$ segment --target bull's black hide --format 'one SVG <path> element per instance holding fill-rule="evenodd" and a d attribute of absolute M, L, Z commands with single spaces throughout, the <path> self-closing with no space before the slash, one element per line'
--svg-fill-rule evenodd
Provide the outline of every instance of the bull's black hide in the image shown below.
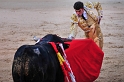
<path fill-rule="evenodd" d="M 53 48 L 48 42 L 52 42 L 50 41 L 57 43 L 63 43 L 65 49 L 66 48 L 69 46 L 66 44 L 65 45 L 61 38 L 55 35 L 49 34 L 42 38 L 42 40 L 40 42 L 34 45 L 24 45 L 22 46 L 18 49 L 17 50 L 14 56 L 14 59 L 12 67 L 12 74 L 14 82 L 64 82 L 64 75 L 61 68 L 56 54 Z"/>

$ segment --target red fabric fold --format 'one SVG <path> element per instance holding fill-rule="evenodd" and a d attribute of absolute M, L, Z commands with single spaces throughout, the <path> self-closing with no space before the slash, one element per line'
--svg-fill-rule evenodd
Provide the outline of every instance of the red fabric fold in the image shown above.
<path fill-rule="evenodd" d="M 70 46 L 69 48 L 65 50 L 66 56 L 67 54 L 67 59 L 70 65 L 76 80 L 76 82 L 92 82 L 98 78 L 102 64 L 103 59 L 104 55 L 103 51 L 99 48 L 93 40 L 89 39 L 76 39 L 74 40 L 70 41 L 72 42 L 65 42 L 71 45 Z"/>

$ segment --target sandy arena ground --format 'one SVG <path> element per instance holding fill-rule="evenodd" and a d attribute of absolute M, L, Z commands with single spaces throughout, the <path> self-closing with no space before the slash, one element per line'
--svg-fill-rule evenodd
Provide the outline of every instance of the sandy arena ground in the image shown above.
<path fill-rule="evenodd" d="M 13 82 L 12 79 L 12 73 L 11 75 L 13 56 L 14 58 L 14 53 L 16 52 L 17 48 L 24 44 L 36 44 L 33 40 L 33 36 L 42 37 L 48 34 L 53 33 L 51 34 L 56 34 L 62 37 L 68 37 L 70 28 L 70 17 L 74 11 L 72 6 L 76 0 L 0 0 L 0 51 L 0 82 Z M 103 63 L 99 77 L 95 82 L 124 82 L 124 0 L 102 0 L 100 1 L 103 7 L 104 16 L 101 22 L 101 28 L 104 35 L 104 46 L 103 50 L 105 54 L 104 57 Z M 78 34 L 76 38 L 82 38 L 84 37 L 84 33 L 79 27 L 78 32 Z M 86 2 L 86 0 L 82 1 Z"/>

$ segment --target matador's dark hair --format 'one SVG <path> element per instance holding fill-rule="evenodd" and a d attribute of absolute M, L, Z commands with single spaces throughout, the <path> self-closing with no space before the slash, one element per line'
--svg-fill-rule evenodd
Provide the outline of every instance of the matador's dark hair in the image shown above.
<path fill-rule="evenodd" d="M 84 8 L 84 6 L 83 2 L 78 1 L 76 2 L 75 2 L 73 7 L 74 9 L 79 10 L 80 8 Z"/>

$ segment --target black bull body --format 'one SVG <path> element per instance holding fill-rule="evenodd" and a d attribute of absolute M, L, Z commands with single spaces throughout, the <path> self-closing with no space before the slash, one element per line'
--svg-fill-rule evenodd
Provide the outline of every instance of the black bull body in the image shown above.
<path fill-rule="evenodd" d="M 13 81 L 16 82 L 64 82 L 64 75 L 63 73 L 57 57 L 56 53 L 53 48 L 48 42 L 62 43 L 64 47 L 64 49 L 68 48 L 69 45 L 68 44 L 64 44 L 63 39 L 55 35 L 49 34 L 47 35 L 46 36 L 42 38 L 42 40 L 34 45 L 24 45 L 18 48 L 14 56 L 13 64 L 12 67 L 12 71 Z"/>

